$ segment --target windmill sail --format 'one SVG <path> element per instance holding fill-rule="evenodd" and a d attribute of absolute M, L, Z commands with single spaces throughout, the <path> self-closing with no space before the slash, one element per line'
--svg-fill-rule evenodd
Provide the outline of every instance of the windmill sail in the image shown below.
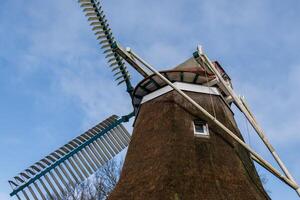
<path fill-rule="evenodd" d="M 122 124 L 122 123 L 129 119 L 125 117 L 120 118 L 115 115 L 113 115 L 89 130 L 82 134 L 34 164 L 20 173 L 12 179 L 9 182 L 13 189 L 13 192 L 9 195 L 13 196 L 16 195 L 18 199 L 21 199 L 20 194 L 22 194 L 27 200 L 32 199 L 47 199 L 47 197 L 51 197 L 51 199 L 60 199 L 60 194 L 75 187 L 96 171 L 108 161 L 128 146 L 130 140 L 130 136 L 128 132 Z"/>
<path fill-rule="evenodd" d="M 112 46 L 115 41 L 105 15 L 100 4 L 100 0 L 79 0 L 80 5 L 83 9 L 86 14 L 84 15 L 87 17 L 97 38 L 100 42 L 99 43 L 104 51 L 103 52 L 108 60 L 109 65 L 114 73 L 115 79 L 118 83 L 118 85 L 124 82 L 126 83 L 127 89 L 128 92 L 132 92 L 133 88 L 130 81 L 130 76 L 125 65 L 123 60 L 112 48 Z"/>

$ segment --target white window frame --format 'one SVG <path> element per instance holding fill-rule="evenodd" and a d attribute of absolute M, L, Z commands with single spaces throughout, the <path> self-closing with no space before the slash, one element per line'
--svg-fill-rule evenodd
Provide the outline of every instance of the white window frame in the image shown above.
<path fill-rule="evenodd" d="M 209 128 L 207 123 L 203 121 L 198 120 L 195 120 L 191 123 L 193 124 L 194 136 L 197 137 L 205 138 L 209 138 L 210 134 L 209 136 Z M 197 126 L 202 125 L 203 127 L 204 132 L 198 132 L 196 129 L 196 124 Z"/>

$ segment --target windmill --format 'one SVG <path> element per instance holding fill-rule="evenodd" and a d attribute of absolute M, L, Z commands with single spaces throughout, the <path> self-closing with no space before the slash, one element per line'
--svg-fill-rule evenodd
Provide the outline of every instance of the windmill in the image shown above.
<path fill-rule="evenodd" d="M 15 196 L 19 199 L 45 199 L 49 196 L 53 199 L 61 199 L 60 194 L 82 182 L 129 145 L 128 151 L 119 183 L 109 198 L 114 199 L 139 199 L 143 198 L 158 199 L 269 199 L 262 186 L 253 164 L 253 160 L 269 171 L 300 194 L 300 188 L 266 137 L 246 102 L 235 93 L 232 86 L 230 77 L 218 62 L 212 62 L 199 47 L 187 61 L 170 70 L 159 72 L 145 61 L 129 48 L 124 48 L 116 42 L 103 11 L 99 0 L 78 0 L 104 52 L 118 85 L 125 84 L 133 105 L 133 112 L 121 117 L 114 115 L 103 121 L 13 177 L 9 182 L 13 190 L 10 196 Z M 231 108 L 232 104 L 236 105 L 246 117 L 268 148 L 284 174 L 279 171 L 266 161 L 249 146 L 244 142 L 235 122 Z M 144 78 L 136 87 L 132 86 L 125 61 L 133 67 Z M 135 116 L 134 129 L 132 137 L 122 124 Z"/>

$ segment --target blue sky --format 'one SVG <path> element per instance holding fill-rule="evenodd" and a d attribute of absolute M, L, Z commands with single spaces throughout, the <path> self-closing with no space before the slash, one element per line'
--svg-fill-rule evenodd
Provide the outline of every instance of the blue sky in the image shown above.
<path fill-rule="evenodd" d="M 201 44 L 211 59 L 219 61 L 231 76 L 236 91 L 240 94 L 246 96 L 253 111 L 272 142 L 294 176 L 300 182 L 300 113 L 300 89 L 300 24 L 300 2 L 295 0 L 251 0 L 245 1 L 229 0 L 162 0 L 158 1 L 136 0 L 103 0 L 104 8 L 116 38 L 125 46 L 130 46 L 144 58 L 159 69 L 166 69 L 174 66 L 191 56 L 197 44 Z M 127 114 L 131 110 L 130 101 L 123 87 L 117 87 L 108 68 L 93 34 L 76 0 L 54 0 L 48 1 L 26 0 L 3 0 L 0 6 L 0 168 L 0 200 L 6 200 L 10 191 L 7 180 L 58 147 L 111 114 Z M 263 170 L 259 169 L 260 173 L 266 176 L 268 180 L 266 186 L 273 200 L 297 199 L 296 193 Z M 247 142 L 273 164 L 271 157 L 251 129 L 248 135 L 244 119 L 241 115 L 237 114 L 240 127 Z M 132 71 L 135 83 L 139 80 L 139 76 Z"/>

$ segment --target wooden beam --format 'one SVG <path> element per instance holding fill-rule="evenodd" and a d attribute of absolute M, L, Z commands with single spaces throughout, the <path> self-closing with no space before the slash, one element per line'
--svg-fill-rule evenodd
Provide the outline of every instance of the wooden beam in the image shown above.
<path fill-rule="evenodd" d="M 269 163 L 265 160 L 257 153 L 247 144 L 243 141 L 230 130 L 219 121 L 201 106 L 190 97 L 181 90 L 177 88 L 174 84 L 167 79 L 149 64 L 138 56 L 138 55 L 131 51 L 129 51 L 130 54 L 150 70 L 159 77 L 176 91 L 183 97 L 193 105 L 199 111 L 204 115 L 210 119 L 212 123 L 216 125 L 220 128 L 242 146 L 253 156 L 268 169 L 270 169 L 271 173 L 275 175 L 277 177 L 278 173 L 275 173 L 276 169 Z M 299 187 L 296 182 L 288 177 L 289 182 L 286 182 L 289 186 L 296 190 L 296 191 L 300 197 L 300 191 Z"/>
<path fill-rule="evenodd" d="M 219 79 L 223 87 L 230 95 L 234 100 L 235 105 L 239 108 L 246 117 L 254 129 L 255 129 L 259 136 L 267 147 L 280 167 L 285 174 L 291 181 L 295 182 L 294 178 L 293 177 L 287 168 L 281 160 L 274 148 L 268 140 L 264 132 L 257 122 L 253 116 L 244 105 L 241 101 L 240 99 L 235 93 L 232 88 L 228 87 L 225 80 L 223 78 L 219 72 L 215 67 L 213 64 L 205 54 L 201 54 L 198 58 L 202 60 L 215 74 Z M 300 197 L 300 193 L 298 190 L 297 192 Z"/>

